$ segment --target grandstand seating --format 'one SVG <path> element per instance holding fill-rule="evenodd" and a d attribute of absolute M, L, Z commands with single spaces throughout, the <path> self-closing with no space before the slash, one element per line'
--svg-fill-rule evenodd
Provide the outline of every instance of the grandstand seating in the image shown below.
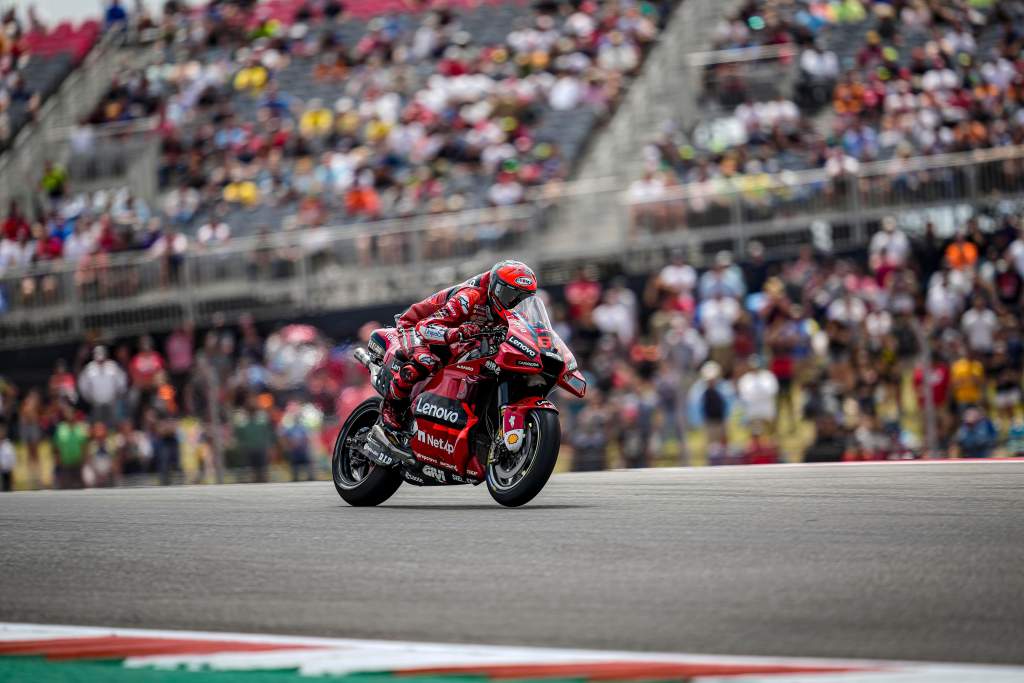
<path fill-rule="evenodd" d="M 427 19 L 430 6 L 443 7 L 457 18 L 460 37 L 476 50 L 470 59 L 487 62 L 487 50 L 496 45 L 507 49 L 508 32 L 522 27 L 531 19 L 521 2 L 391 3 L 369 2 L 345 4 L 346 20 L 336 23 L 307 12 L 305 3 L 286 0 L 259 4 L 252 18 L 262 26 L 270 20 L 287 25 L 303 18 L 311 36 L 332 33 L 332 48 L 351 62 L 353 49 L 373 30 L 398 31 L 398 42 L 408 50 L 413 32 Z M 518 127 L 514 135 L 527 145 L 514 154 L 518 166 L 533 165 L 529 172 L 511 173 L 524 187 L 565 176 L 606 108 L 604 103 L 553 110 L 546 102 L 546 86 L 515 105 L 513 125 Z M 341 82 L 317 79 L 313 73 L 324 52 L 307 41 L 284 38 L 289 32 L 281 29 L 271 46 L 290 55 L 278 69 L 271 68 L 269 85 L 289 97 L 292 111 L 283 118 L 294 118 L 296 125 L 303 108 L 318 100 L 330 111 L 342 92 Z M 202 112 L 173 134 L 188 151 L 196 149 L 196 132 L 215 115 L 219 129 L 237 122 L 247 140 L 260 135 L 265 119 L 263 89 L 232 89 L 233 72 L 217 89 L 224 101 L 210 112 Z M 227 221 L 243 233 L 260 225 L 277 226 L 282 217 L 296 213 L 298 195 L 308 193 L 300 190 L 269 201 L 234 203 Z M 468 148 L 471 173 L 450 185 L 445 171 L 435 171 L 434 180 L 440 185 L 429 196 L 459 195 L 458 206 L 473 208 L 489 205 L 486 193 L 496 173 L 480 173 L 475 149 Z M 412 79 L 399 89 L 403 107 L 421 91 L 444 57 L 438 51 L 412 65 Z M 441 130 L 456 147 L 439 155 L 458 166 L 468 124 L 457 121 L 457 109 L 447 104 L 440 119 Z M 407 194 L 398 179 L 375 217 L 401 216 L 426 210 L 428 202 L 423 198 L 399 200 Z M 335 224 L 365 220 L 366 214 L 352 214 L 340 197 L 327 192 L 317 192 L 323 204 L 321 219 Z M 382 154 L 360 133 L 351 138 L 351 145 L 366 145 L 376 156 L 364 167 L 390 175 L 390 171 L 408 166 L 399 154 Z M 337 148 L 337 139 L 312 135 L 285 164 L 307 155 L 316 160 L 319 152 Z M 211 214 L 219 188 L 209 185 L 203 189 L 203 205 L 188 224 L 194 230 Z M 494 78 L 524 78 L 531 73 L 547 73 L 553 79 L 558 72 L 551 63 L 527 68 L 504 68 Z M 237 56 L 220 46 L 206 50 L 205 63 L 221 58 L 232 60 Z M 220 166 L 224 155 L 201 148 L 207 168 Z M 183 181 L 171 166 L 162 175 L 173 188 Z M 165 64 L 180 58 L 173 46 L 164 53 Z M 584 46 L 580 47 L 591 53 L 588 70 L 593 71 L 596 45 Z M 387 64 L 368 67 L 355 65 L 352 69 L 387 69 Z M 541 143 L 547 143 L 542 158 L 533 154 Z M 561 31 L 566 17 L 557 15 L 555 28 Z M 362 94 L 355 95 L 353 109 L 359 108 Z M 247 65 L 233 60 L 236 72 Z M 634 40 L 641 49 L 647 38 Z M 195 50 L 187 50 L 188 59 L 195 55 Z M 469 64 L 471 73 L 477 70 L 476 64 Z"/>
<path fill-rule="evenodd" d="M 32 107 L 37 107 L 57 90 L 61 83 L 86 56 L 100 38 L 100 27 L 96 21 L 86 21 L 77 26 L 65 21 L 51 30 L 36 29 L 25 33 L 16 44 L 21 56 L 15 62 L 14 71 L 20 75 L 23 82 L 23 95 L 11 98 L 6 112 L 7 116 L 6 135 L 0 142 L 0 149 L 6 148 L 33 115 Z M 13 28 L 15 34 L 20 29 Z"/>

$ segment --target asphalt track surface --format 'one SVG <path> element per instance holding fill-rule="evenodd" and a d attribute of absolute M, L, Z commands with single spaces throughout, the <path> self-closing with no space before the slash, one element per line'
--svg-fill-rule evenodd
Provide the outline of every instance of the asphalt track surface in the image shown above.
<path fill-rule="evenodd" d="M 496 506 L 483 488 L 417 489 L 405 485 L 388 504 L 373 510 L 345 506 L 329 483 L 0 494 L 0 621 L 306 634 L 331 636 L 757 655 L 825 656 L 1024 664 L 1024 463 L 994 463 L 710 468 L 557 475 L 533 505 L 513 511 Z"/>

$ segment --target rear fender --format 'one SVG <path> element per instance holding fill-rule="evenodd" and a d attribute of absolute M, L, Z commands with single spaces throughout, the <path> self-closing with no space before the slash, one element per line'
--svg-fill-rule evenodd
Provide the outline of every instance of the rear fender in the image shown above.
<path fill-rule="evenodd" d="M 502 440 L 506 449 L 512 452 L 517 452 L 523 444 L 527 417 L 530 411 L 544 410 L 558 413 L 557 407 L 550 401 L 544 398 L 532 397 L 525 397 L 505 405 L 501 409 Z"/>

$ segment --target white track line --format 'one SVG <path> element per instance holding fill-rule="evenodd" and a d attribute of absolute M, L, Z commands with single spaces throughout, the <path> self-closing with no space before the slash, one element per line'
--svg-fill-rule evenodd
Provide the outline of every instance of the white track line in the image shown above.
<path fill-rule="evenodd" d="M 698 677 L 700 683 L 1017 683 L 1024 681 L 1024 667 L 867 660 L 844 660 L 798 657 L 754 657 L 497 646 L 269 635 L 242 633 L 91 627 L 0 622 L 0 641 L 7 641 L 109 636 L 229 641 L 315 647 L 307 649 L 197 655 L 169 655 L 134 657 L 125 660 L 125 667 L 204 669 L 232 671 L 291 668 L 310 676 L 375 671 L 396 671 L 437 667 L 625 662 L 739 665 L 779 665 L 799 667 L 847 667 L 860 670 L 843 673 L 714 677 Z"/>

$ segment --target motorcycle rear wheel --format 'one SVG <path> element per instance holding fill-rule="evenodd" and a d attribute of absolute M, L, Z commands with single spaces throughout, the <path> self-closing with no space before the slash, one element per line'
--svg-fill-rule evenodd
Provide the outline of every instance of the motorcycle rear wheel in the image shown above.
<path fill-rule="evenodd" d="M 521 466 L 522 470 L 506 478 L 501 472 L 509 473 L 509 469 L 504 470 L 491 458 L 486 469 L 487 490 L 495 501 L 506 507 L 517 507 L 528 503 L 543 489 L 555 467 L 560 448 L 560 424 L 557 412 L 546 410 L 538 410 L 529 412 L 526 425 L 526 441 L 523 446 L 523 455 L 525 459 Z"/>
<path fill-rule="evenodd" d="M 337 491 L 341 498 L 353 506 L 373 506 L 381 504 L 392 496 L 404 481 L 396 471 L 380 467 L 361 454 L 361 444 L 379 416 L 381 399 L 372 398 L 366 400 L 354 409 L 340 431 L 334 446 L 332 461 L 332 476 Z"/>

